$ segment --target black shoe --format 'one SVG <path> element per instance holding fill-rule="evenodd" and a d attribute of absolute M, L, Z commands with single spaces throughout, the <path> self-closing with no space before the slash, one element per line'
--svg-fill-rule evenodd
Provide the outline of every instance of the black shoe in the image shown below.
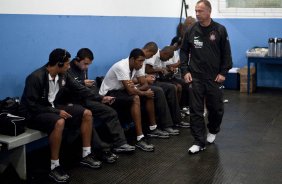
<path fill-rule="evenodd" d="M 102 162 L 96 159 L 94 155 L 95 154 L 90 154 L 85 157 L 81 159 L 80 163 L 81 165 L 96 169 L 96 168 L 100 168 L 102 164 Z"/>
<path fill-rule="evenodd" d="M 54 168 L 54 169 L 50 171 L 49 176 L 50 179 L 58 183 L 67 183 L 69 180 L 69 175 L 65 173 L 61 166 L 58 166 Z"/>
<path fill-rule="evenodd" d="M 176 129 L 174 129 L 170 127 L 166 128 L 163 130 L 169 133 L 169 135 L 179 135 L 180 133 L 180 131 Z"/>
<path fill-rule="evenodd" d="M 117 161 L 118 157 L 118 156 L 113 153 L 109 151 L 103 151 L 99 153 L 98 152 L 97 157 L 98 159 L 104 162 L 108 163 L 112 164 L 110 163 L 115 163 Z"/>
<path fill-rule="evenodd" d="M 154 151 L 154 145 L 150 144 L 147 143 L 143 137 L 141 140 L 137 141 L 136 146 L 137 147 L 144 151 L 150 152 Z"/>
<path fill-rule="evenodd" d="M 158 129 L 157 128 L 153 130 L 151 130 L 146 134 L 150 137 L 154 137 L 163 138 L 169 138 L 169 133 Z"/>
<path fill-rule="evenodd" d="M 113 151 L 117 153 L 123 152 L 127 153 L 125 152 L 131 152 L 135 151 L 135 146 L 132 146 L 128 144 L 124 144 L 118 147 L 113 148 Z"/>
<path fill-rule="evenodd" d="M 189 128 L 190 127 L 190 123 L 182 121 L 178 123 L 174 126 L 185 128 Z"/>

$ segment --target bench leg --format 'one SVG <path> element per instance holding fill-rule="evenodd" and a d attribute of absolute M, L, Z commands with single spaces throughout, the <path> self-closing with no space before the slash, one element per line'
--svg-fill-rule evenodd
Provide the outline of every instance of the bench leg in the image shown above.
<path fill-rule="evenodd" d="M 21 179 L 25 180 L 27 179 L 26 164 L 26 149 L 25 145 L 18 147 L 8 151 L 5 151 L 5 153 L 1 154 L 0 161 L 0 172 L 2 173 L 7 167 L 10 163 L 11 163 L 14 168 Z"/>

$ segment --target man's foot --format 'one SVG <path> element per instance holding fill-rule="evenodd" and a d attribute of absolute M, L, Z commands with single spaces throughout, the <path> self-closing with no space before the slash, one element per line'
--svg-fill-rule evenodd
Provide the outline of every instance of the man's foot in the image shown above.
<path fill-rule="evenodd" d="M 136 146 L 137 147 L 144 151 L 150 152 L 154 151 L 154 145 L 150 144 L 147 143 L 143 137 L 141 140 L 137 141 Z"/>
<path fill-rule="evenodd" d="M 186 115 L 190 115 L 190 111 L 189 107 L 183 107 L 181 111 L 182 112 L 186 114 Z"/>
<path fill-rule="evenodd" d="M 117 161 L 118 157 L 118 156 L 113 153 L 109 151 L 103 151 L 97 154 L 97 158 L 102 161 L 108 163 L 115 163 Z"/>
<path fill-rule="evenodd" d="M 80 163 L 81 165 L 96 169 L 101 167 L 102 163 L 102 162 L 95 158 L 94 154 L 90 153 L 92 154 L 90 154 L 85 157 L 81 159 Z"/>
<path fill-rule="evenodd" d="M 178 123 L 174 126 L 185 128 L 189 128 L 190 127 L 190 123 L 182 121 Z"/>
<path fill-rule="evenodd" d="M 176 129 L 174 129 L 170 127 L 166 128 L 163 130 L 169 133 L 169 135 L 179 135 L 180 133 L 180 131 Z"/>
<path fill-rule="evenodd" d="M 52 170 L 50 171 L 49 176 L 50 179 L 58 183 L 67 183 L 69 180 L 69 175 L 65 173 L 65 172 L 62 168 L 61 166 L 58 166 L 56 167 Z"/>
<path fill-rule="evenodd" d="M 194 145 L 192 146 L 188 149 L 188 153 L 191 154 L 195 154 L 200 152 L 201 151 L 205 150 L 207 148 L 196 145 Z"/>
<path fill-rule="evenodd" d="M 216 134 L 214 134 L 208 133 L 207 136 L 207 142 L 210 144 L 214 143 L 216 136 Z"/>
<path fill-rule="evenodd" d="M 125 152 L 123 153 L 131 152 L 135 151 L 135 146 L 132 146 L 128 144 L 124 144 L 118 147 L 113 148 L 113 151 L 117 153 L 118 153 Z"/>
<path fill-rule="evenodd" d="M 154 137 L 163 138 L 169 138 L 169 133 L 158 129 L 157 128 L 153 130 L 151 130 L 146 134 L 150 137 Z"/>

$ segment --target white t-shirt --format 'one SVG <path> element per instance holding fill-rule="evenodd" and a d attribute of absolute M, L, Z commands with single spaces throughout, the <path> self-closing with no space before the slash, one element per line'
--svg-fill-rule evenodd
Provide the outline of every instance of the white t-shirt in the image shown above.
<path fill-rule="evenodd" d="M 55 76 L 55 80 L 54 78 L 53 80 L 50 74 L 48 74 L 49 84 L 48 100 L 52 105 L 53 108 L 54 106 L 54 101 L 59 90 L 59 82 L 58 84 L 59 76 L 57 75 Z"/>
<path fill-rule="evenodd" d="M 155 55 L 148 59 L 146 59 L 144 63 L 153 66 L 154 69 L 158 68 L 162 68 L 165 67 L 164 63 L 165 62 L 161 61 L 160 56 L 160 52 L 158 49 L 158 51 Z"/>
<path fill-rule="evenodd" d="M 178 62 L 180 58 L 179 57 L 179 52 L 178 51 L 174 51 L 174 56 L 170 59 L 168 61 L 164 62 L 165 66 L 177 63 Z"/>
<path fill-rule="evenodd" d="M 124 89 L 124 87 L 122 83 L 123 80 L 131 80 L 135 77 L 145 76 L 143 75 L 145 74 L 141 70 L 135 70 L 135 68 L 132 72 L 132 75 L 129 66 L 129 58 L 125 58 L 127 59 L 123 59 L 114 64 L 109 70 L 104 78 L 100 88 L 99 93 L 101 95 L 106 95 L 108 91 L 115 90 Z"/>

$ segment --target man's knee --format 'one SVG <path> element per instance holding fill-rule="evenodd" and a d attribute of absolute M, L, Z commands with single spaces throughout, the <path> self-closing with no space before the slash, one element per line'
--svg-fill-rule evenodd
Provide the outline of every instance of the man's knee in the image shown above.
<path fill-rule="evenodd" d="M 92 114 L 91 110 L 85 109 L 83 113 L 83 117 L 86 118 L 92 118 Z"/>
<path fill-rule="evenodd" d="M 133 104 L 139 104 L 140 106 L 140 99 L 138 95 L 134 95 L 133 98 Z"/>
<path fill-rule="evenodd" d="M 56 121 L 54 128 L 55 130 L 62 131 L 64 130 L 65 122 L 66 121 L 62 118 L 60 118 L 60 119 Z"/>

